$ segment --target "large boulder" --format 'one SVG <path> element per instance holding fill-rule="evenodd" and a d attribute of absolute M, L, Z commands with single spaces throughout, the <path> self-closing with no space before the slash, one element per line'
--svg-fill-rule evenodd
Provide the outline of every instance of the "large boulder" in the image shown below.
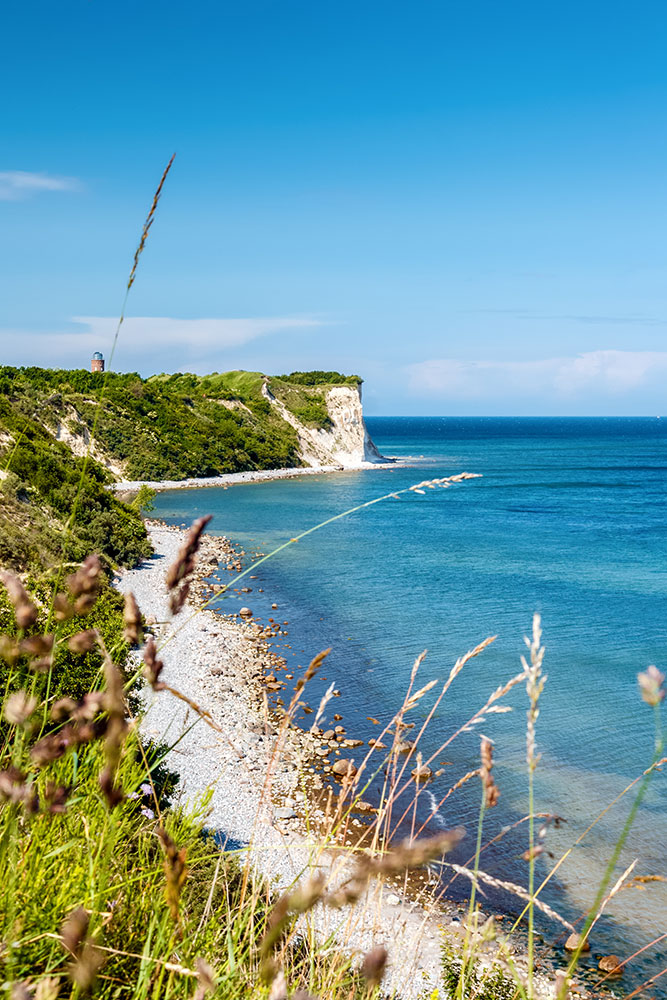
<path fill-rule="evenodd" d="M 335 762 L 332 768 L 332 772 L 339 777 L 353 777 L 357 774 L 357 769 L 352 760 L 343 758 Z"/>

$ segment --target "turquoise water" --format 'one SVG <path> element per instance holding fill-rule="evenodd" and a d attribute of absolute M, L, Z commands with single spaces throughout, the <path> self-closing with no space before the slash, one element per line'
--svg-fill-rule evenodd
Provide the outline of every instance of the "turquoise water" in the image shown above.
<path fill-rule="evenodd" d="M 423 479 L 462 471 L 481 472 L 484 477 L 452 488 L 390 500 L 330 525 L 260 567 L 243 600 L 259 617 L 290 621 L 283 653 L 291 664 L 303 664 L 319 649 L 332 646 L 331 656 L 309 695 L 314 706 L 331 680 L 343 692 L 330 709 L 342 714 L 349 733 L 368 738 L 378 731 L 366 717 L 387 721 L 400 704 L 415 655 L 428 648 L 420 680 L 444 679 L 456 658 L 488 635 L 499 635 L 493 646 L 467 665 L 441 705 L 423 740 L 427 753 L 465 721 L 495 687 L 517 672 L 534 610 L 542 614 L 548 678 L 538 725 L 537 809 L 562 815 L 568 823 L 548 833 L 547 846 L 556 858 L 652 759 L 655 728 L 651 711 L 637 696 L 636 673 L 651 663 L 667 664 L 666 594 L 667 590 L 667 421 L 652 419 L 374 418 L 367 424 L 381 452 L 409 459 L 392 469 L 343 473 L 219 489 L 166 492 L 156 498 L 156 515 L 176 524 L 206 512 L 214 513 L 212 529 L 238 540 L 247 552 L 267 551 L 311 525 L 349 507 Z M 500 802 L 485 821 L 489 838 L 526 813 L 525 692 L 517 687 L 506 700 L 515 711 L 485 719 L 481 730 L 495 741 Z M 595 879 L 602 871 L 631 802 L 629 795 L 598 824 L 548 885 L 544 898 L 570 919 L 576 919 L 593 900 Z M 596 929 L 593 951 L 626 956 L 667 929 L 667 895 L 663 883 L 620 893 Z M 665 776 L 656 774 L 618 869 L 638 857 L 636 874 L 665 874 Z M 425 819 L 453 781 L 478 763 L 479 734 L 466 732 L 443 755 L 449 763 L 420 798 L 420 818 Z M 429 821 L 429 828 L 463 823 L 471 833 L 455 860 L 465 863 L 471 854 L 480 790 L 474 782 L 457 792 Z M 525 825 L 489 849 L 483 864 L 495 876 L 525 882 Z M 638 983 L 667 964 L 655 947 L 637 959 L 626 982 Z M 517 911 L 517 900 L 505 893 L 481 900 L 486 909 Z M 448 889 L 463 899 L 469 887 L 459 878 Z M 541 927 L 550 941 L 559 938 L 558 926 L 547 922 Z M 427 698 L 413 714 L 418 724 L 433 703 Z M 225 612 L 239 608 L 235 595 L 222 604 Z M 548 856 L 538 862 L 543 875 L 554 863 Z"/>

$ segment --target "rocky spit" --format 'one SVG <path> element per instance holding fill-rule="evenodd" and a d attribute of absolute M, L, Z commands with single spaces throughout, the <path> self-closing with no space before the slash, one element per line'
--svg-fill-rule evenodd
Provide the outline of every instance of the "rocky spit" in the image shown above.
<path fill-rule="evenodd" d="M 394 459 L 389 459 L 381 462 L 361 461 L 353 466 L 345 466 L 341 465 L 297 467 L 281 469 L 255 470 L 226 474 L 210 477 L 195 477 L 179 480 L 150 481 L 146 480 L 136 481 L 120 480 L 109 485 L 109 489 L 116 493 L 134 493 L 143 485 L 157 491 L 192 488 L 221 487 L 279 479 L 283 479 L 345 471 L 364 470 L 378 470 L 395 468 L 396 464 L 407 464 Z"/>
<path fill-rule="evenodd" d="M 133 591 L 166 666 L 161 678 L 211 714 L 216 730 L 200 718 L 195 711 L 169 693 L 146 690 L 142 729 L 147 736 L 174 745 L 167 762 L 180 776 L 180 796 L 187 805 L 199 808 L 207 795 L 206 827 L 219 833 L 220 842 L 241 850 L 240 861 L 248 854 L 257 869 L 282 890 L 318 873 L 324 873 L 330 884 L 337 885 L 350 873 L 350 852 L 324 850 L 316 832 L 322 820 L 323 782 L 315 762 L 323 738 L 292 727 L 285 729 L 267 710 L 266 689 L 272 690 L 278 657 L 266 644 L 266 631 L 249 616 L 227 617 L 201 606 L 214 590 L 209 578 L 220 570 L 238 570 L 240 554 L 227 539 L 204 534 L 190 598 L 178 616 L 169 616 L 164 579 L 167 568 L 176 558 L 185 532 L 156 522 L 148 523 L 155 554 L 138 568 L 123 572 L 114 583 L 121 592 Z M 362 954 L 375 945 L 385 945 L 390 956 L 384 985 L 406 1000 L 414 1000 L 439 984 L 443 934 L 457 944 L 466 918 L 455 904 L 433 904 L 424 892 L 418 902 L 413 893 L 375 879 L 359 902 L 340 910 L 316 906 L 306 918 L 322 940 L 333 933 L 344 948 Z M 553 968 L 546 952 L 541 952 L 543 974 L 537 976 L 536 987 L 542 997 L 553 996 Z M 517 938 L 513 959 L 521 965 L 522 947 Z"/>

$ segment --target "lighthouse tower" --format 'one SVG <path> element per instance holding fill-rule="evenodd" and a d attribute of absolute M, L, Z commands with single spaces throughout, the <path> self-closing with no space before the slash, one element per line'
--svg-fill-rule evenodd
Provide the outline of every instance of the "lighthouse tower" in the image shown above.
<path fill-rule="evenodd" d="M 91 362 L 91 372 L 104 372 L 105 366 L 103 355 L 99 352 L 95 352 L 92 357 Z"/>

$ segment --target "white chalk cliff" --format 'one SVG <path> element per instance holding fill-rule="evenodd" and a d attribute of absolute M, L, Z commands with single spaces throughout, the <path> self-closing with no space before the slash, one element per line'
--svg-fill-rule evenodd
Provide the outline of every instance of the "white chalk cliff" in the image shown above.
<path fill-rule="evenodd" d="M 360 386 L 348 385 L 336 385 L 326 390 L 325 400 L 331 422 L 329 429 L 307 427 L 279 400 L 273 395 L 265 381 L 262 390 L 264 396 L 278 411 L 281 417 L 293 427 L 298 435 L 300 456 L 304 463 L 313 468 L 328 468 L 332 467 L 358 468 L 387 461 L 378 451 L 369 434 L 363 418 Z"/>

